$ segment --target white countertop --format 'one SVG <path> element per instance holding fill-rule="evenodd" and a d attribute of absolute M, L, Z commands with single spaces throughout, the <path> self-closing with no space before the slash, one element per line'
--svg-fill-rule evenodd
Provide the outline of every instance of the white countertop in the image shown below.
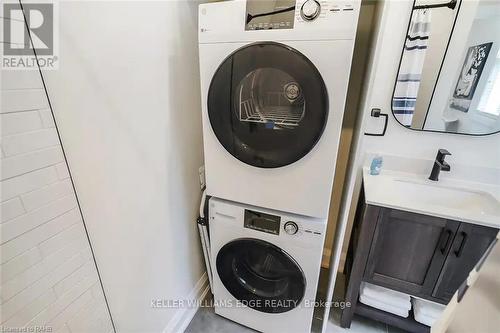
<path fill-rule="evenodd" d="M 388 164 L 383 166 L 380 175 L 370 175 L 368 166 L 371 158 L 367 160 L 363 169 L 363 177 L 366 203 L 368 204 L 434 216 L 464 222 L 500 228 L 500 184 L 496 183 L 497 173 L 485 182 L 485 170 L 472 171 L 471 175 L 477 174 L 483 178 L 472 181 L 453 178 L 443 172 L 440 180 L 436 182 L 427 179 L 428 174 L 422 173 L 420 169 L 412 169 L 412 163 L 394 163 L 394 157 L 384 157 L 384 163 L 388 160 Z M 402 171 L 398 166 L 405 165 L 406 169 Z M 420 161 L 414 165 L 421 165 L 424 163 Z"/>

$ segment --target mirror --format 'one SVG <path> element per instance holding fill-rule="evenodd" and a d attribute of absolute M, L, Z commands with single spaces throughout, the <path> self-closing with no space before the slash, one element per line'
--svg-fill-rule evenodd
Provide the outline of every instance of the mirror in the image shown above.
<path fill-rule="evenodd" d="M 394 89 L 392 104 L 393 115 L 399 123 L 410 129 L 474 135 L 485 135 L 500 132 L 500 0 L 480 0 L 476 1 L 458 0 L 415 0 L 403 49 Z"/>

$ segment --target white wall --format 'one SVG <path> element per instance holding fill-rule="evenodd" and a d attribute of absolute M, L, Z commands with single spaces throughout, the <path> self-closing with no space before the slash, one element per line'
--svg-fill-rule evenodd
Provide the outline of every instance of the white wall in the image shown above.
<path fill-rule="evenodd" d="M 182 309 L 152 308 L 151 301 L 157 299 L 176 300 L 195 295 L 205 280 L 198 235 L 195 223 L 199 202 L 198 167 L 203 163 L 197 40 L 197 3 L 192 1 L 132 2 L 60 2 L 60 70 L 44 73 L 50 97 L 93 246 L 113 318 L 118 332 L 156 332 L 176 326 L 172 322 L 182 319 Z"/>
<path fill-rule="evenodd" d="M 1 71 L 1 108 L 0 112 L 1 130 L 1 210 L 0 238 L 1 276 L 0 280 L 1 324 L 2 329 L 41 326 L 49 327 L 54 331 L 73 331 L 111 332 L 112 327 L 88 241 L 62 152 L 52 115 L 49 109 L 39 72 L 20 70 Z M 25 22 L 7 20 L 8 24 L 23 26 Z M 0 25 L 7 19 L 1 18 Z"/>

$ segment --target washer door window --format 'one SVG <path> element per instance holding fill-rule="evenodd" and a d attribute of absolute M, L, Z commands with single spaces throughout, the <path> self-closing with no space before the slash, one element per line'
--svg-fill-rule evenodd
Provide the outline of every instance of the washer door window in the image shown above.
<path fill-rule="evenodd" d="M 302 54 L 296 50 L 283 44 L 267 42 L 248 45 L 239 49 L 226 58 L 217 70 L 210 85 L 208 96 L 208 113 L 211 125 L 219 141 L 229 153 L 241 161 L 253 166 L 265 168 L 274 168 L 291 164 L 305 156 L 315 145 L 321 136 L 327 121 L 328 111 L 328 99 L 324 81 L 315 66 Z"/>
<path fill-rule="evenodd" d="M 269 313 L 281 313 L 291 310 L 299 305 L 305 293 L 306 282 L 303 272 L 293 258 L 281 249 L 270 243 L 256 239 L 240 239 L 229 243 L 222 247 L 217 256 L 216 265 L 218 274 L 226 289 L 238 300 L 244 304 L 258 311 Z"/>

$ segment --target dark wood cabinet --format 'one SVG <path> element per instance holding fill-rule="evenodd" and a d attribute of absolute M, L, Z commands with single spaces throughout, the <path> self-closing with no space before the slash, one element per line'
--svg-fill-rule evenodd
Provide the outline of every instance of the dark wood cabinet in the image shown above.
<path fill-rule="evenodd" d="M 361 304 L 357 307 L 360 285 L 362 281 L 367 282 L 446 305 L 481 258 L 496 237 L 498 229 L 414 213 L 364 204 L 364 199 L 359 205 L 347 260 L 349 264 L 346 268 L 348 283 L 345 300 L 353 305 L 342 312 L 341 327 L 349 327 L 354 313 L 371 317 L 413 332 L 428 332 L 429 328 L 409 318 L 402 318 Z"/>
<path fill-rule="evenodd" d="M 440 273 L 437 283 L 433 291 L 432 296 L 438 298 L 448 301 L 467 277 L 470 272 L 481 258 L 489 246 L 496 237 L 498 230 L 493 228 L 465 223 L 461 223 L 455 235 L 453 242 Z"/>
<path fill-rule="evenodd" d="M 431 295 L 450 247 L 451 241 L 459 226 L 459 222 L 392 209 L 382 208 L 379 213 L 377 225 L 374 233 L 365 273 L 365 281 L 418 296 L 424 296 Z"/>

